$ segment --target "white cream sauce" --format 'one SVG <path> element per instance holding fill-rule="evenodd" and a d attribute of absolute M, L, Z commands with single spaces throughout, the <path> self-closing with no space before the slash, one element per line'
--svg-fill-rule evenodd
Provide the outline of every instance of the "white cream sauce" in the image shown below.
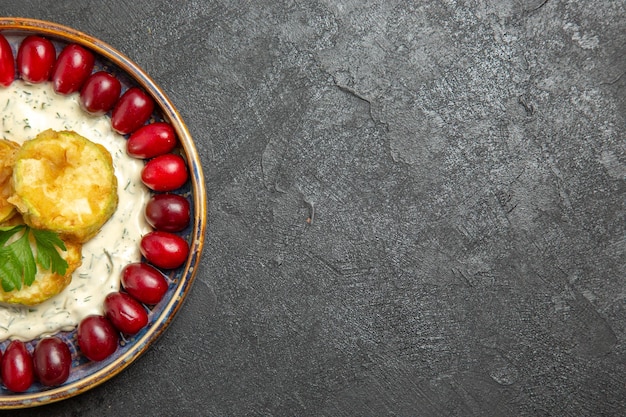
<path fill-rule="evenodd" d="M 106 295 L 119 289 L 122 268 L 129 263 L 140 261 L 139 242 L 142 236 L 150 231 L 143 214 L 144 207 L 150 196 L 148 190 L 141 182 L 140 177 L 144 162 L 128 156 L 126 152 L 126 139 L 112 130 L 108 116 L 92 116 L 81 109 L 77 93 L 67 96 L 56 94 L 51 83 L 31 85 L 16 79 L 8 88 L 0 88 L 0 134 L 5 138 L 20 143 L 33 138 L 45 129 L 72 130 L 96 143 L 105 146 L 111 154 L 118 183 L 119 204 L 115 213 L 103 227 L 97 236 L 82 246 L 82 264 L 73 274 L 72 282 L 62 293 L 38 305 L 29 307 L 0 305 L 0 341 L 8 338 L 30 340 L 39 336 L 72 329 L 88 314 L 103 314 L 103 302 Z"/>

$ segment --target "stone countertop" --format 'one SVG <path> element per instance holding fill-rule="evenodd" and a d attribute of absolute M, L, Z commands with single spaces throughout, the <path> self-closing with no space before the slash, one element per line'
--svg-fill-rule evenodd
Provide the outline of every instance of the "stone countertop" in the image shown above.
<path fill-rule="evenodd" d="M 565 416 L 626 414 L 626 241 L 625 236 L 626 160 L 626 3 L 620 1 L 589 2 L 581 0 L 279 1 L 56 0 L 0 2 L 1 15 L 40 18 L 73 27 L 113 45 L 150 74 L 179 109 L 194 138 L 204 166 L 209 205 L 205 252 L 191 294 L 167 332 L 138 360 L 116 377 L 82 395 L 40 408 L 11 412 L 15 416 L 245 416 Z"/>

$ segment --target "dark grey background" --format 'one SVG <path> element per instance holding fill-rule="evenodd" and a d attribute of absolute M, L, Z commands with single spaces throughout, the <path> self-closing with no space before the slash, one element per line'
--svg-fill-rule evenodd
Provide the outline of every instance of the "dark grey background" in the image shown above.
<path fill-rule="evenodd" d="M 12 415 L 52 416 L 158 415 L 271 416 L 614 416 L 626 414 L 626 241 L 625 237 L 626 155 L 626 2 L 619 0 L 451 0 L 165 1 L 1 1 L 0 14 L 44 19 L 74 27 L 101 39 L 129 56 L 155 79 L 179 109 L 195 139 L 205 169 L 209 208 L 206 248 L 193 290 L 176 320 L 157 344 L 125 371 L 103 385 L 73 399 Z"/>

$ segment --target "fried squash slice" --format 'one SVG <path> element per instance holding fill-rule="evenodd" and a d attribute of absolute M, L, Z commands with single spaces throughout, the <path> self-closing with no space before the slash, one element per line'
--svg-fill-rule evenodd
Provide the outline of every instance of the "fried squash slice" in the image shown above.
<path fill-rule="evenodd" d="M 66 288 L 71 282 L 73 272 L 82 264 L 82 246 L 81 244 L 68 241 L 64 243 L 67 251 L 59 251 L 60 256 L 67 262 L 68 267 L 64 275 L 43 270 L 38 263 L 34 282 L 29 286 L 23 285 L 21 289 L 5 292 L 0 285 L 0 302 L 7 304 L 16 304 L 30 306 L 37 305 L 58 294 Z M 21 216 L 16 216 L 1 225 L 5 226 L 16 225 L 21 223 Z M 34 244 L 30 246 L 34 248 Z"/>
<path fill-rule="evenodd" d="M 72 131 L 55 131 L 50 129 L 42 132 L 33 139 L 24 142 L 16 154 L 12 177 L 13 194 L 7 201 L 14 205 L 23 217 L 25 223 L 33 228 L 50 230 L 58 233 L 64 241 L 83 243 L 95 236 L 103 225 L 116 210 L 118 202 L 117 183 L 110 153 L 102 146 L 91 141 Z"/>
<path fill-rule="evenodd" d="M 19 144 L 5 139 L 0 139 L 0 223 L 9 219 L 15 215 L 16 211 L 14 205 L 8 202 L 8 198 L 13 194 L 13 189 L 11 181 L 13 169 L 13 165 L 15 161 L 16 154 L 20 146 Z"/>

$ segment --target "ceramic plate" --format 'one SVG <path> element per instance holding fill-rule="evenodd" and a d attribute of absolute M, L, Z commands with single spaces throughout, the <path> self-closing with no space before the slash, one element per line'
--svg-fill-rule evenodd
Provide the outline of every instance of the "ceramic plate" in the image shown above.
<path fill-rule="evenodd" d="M 193 282 L 203 245 L 206 217 L 206 199 L 201 164 L 191 136 L 178 112 L 163 92 L 146 73 L 124 55 L 105 43 L 79 31 L 57 24 L 32 19 L 10 18 L 0 18 L 0 31 L 10 42 L 15 58 L 22 39 L 29 35 L 39 35 L 52 41 L 58 53 L 68 44 L 75 43 L 87 48 L 96 56 L 94 71 L 106 70 L 122 82 L 122 91 L 133 86 L 140 87 L 152 97 L 155 103 L 155 109 L 148 123 L 159 121 L 167 122 L 173 126 L 177 135 L 179 146 L 175 151 L 185 158 L 190 176 L 187 184 L 173 192 L 181 195 L 189 200 L 192 213 L 190 226 L 177 234 L 188 242 L 190 249 L 188 260 L 178 269 L 162 271 L 169 283 L 168 291 L 160 303 L 149 307 L 149 324 L 133 337 L 123 336 L 115 353 L 104 360 L 97 362 L 90 361 L 82 355 L 76 341 L 76 330 L 58 333 L 71 349 L 73 362 L 69 378 L 63 385 L 56 387 L 47 387 L 36 382 L 24 393 L 13 393 L 0 386 L 0 409 L 32 407 L 62 400 L 82 393 L 112 378 L 139 357 L 163 333 L 179 310 Z M 27 341 L 27 346 L 32 353 L 37 340 Z M 0 343 L 0 349 L 3 353 L 9 341 Z"/>

